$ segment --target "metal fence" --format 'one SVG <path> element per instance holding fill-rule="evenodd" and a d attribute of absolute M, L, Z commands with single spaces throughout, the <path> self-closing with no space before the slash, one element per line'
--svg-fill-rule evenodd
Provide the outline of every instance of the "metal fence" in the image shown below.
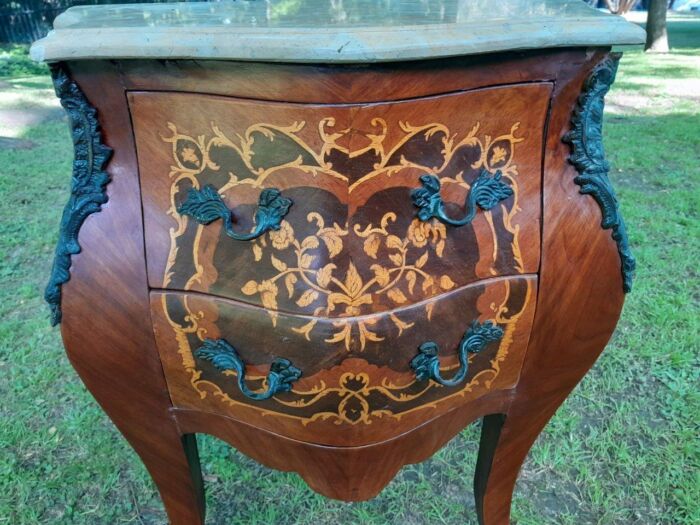
<path fill-rule="evenodd" d="M 40 10 L 21 10 L 11 11 L 4 8 L 0 13 L 0 42 L 5 43 L 29 43 L 44 36 L 51 28 L 51 24 L 56 16 L 66 8 L 64 7 L 48 8 Z"/>

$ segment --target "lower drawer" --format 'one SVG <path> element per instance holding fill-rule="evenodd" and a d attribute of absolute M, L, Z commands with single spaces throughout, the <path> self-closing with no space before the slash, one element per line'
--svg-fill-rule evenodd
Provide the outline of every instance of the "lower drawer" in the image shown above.
<path fill-rule="evenodd" d="M 294 439 L 333 446 L 359 446 L 393 438 L 457 406 L 473 401 L 489 392 L 516 385 L 532 325 L 537 282 L 534 275 L 481 281 L 431 300 L 376 315 L 329 319 L 268 311 L 262 308 L 197 293 L 151 292 L 151 304 L 156 340 L 174 406 L 221 414 Z"/>

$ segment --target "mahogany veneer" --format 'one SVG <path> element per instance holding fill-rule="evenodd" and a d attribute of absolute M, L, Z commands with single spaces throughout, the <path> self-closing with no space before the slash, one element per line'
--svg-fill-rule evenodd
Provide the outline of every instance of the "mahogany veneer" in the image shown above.
<path fill-rule="evenodd" d="M 599 138 L 598 115 L 610 77 L 596 83 L 612 66 L 608 48 L 579 48 L 364 66 L 283 65 L 189 60 L 98 60 L 65 62 L 54 66 L 55 76 L 82 93 L 96 110 L 102 132 L 91 136 L 113 150 L 107 166 L 106 202 L 88 212 L 59 302 L 65 348 L 81 378 L 143 460 L 156 483 L 172 524 L 203 524 L 204 499 L 194 433 L 209 432 L 270 467 L 298 472 L 315 491 L 345 501 L 374 497 L 404 464 L 426 460 L 473 419 L 485 418 L 474 486 L 481 524 L 507 524 L 514 482 L 526 454 L 548 420 L 598 357 L 615 327 L 624 297 L 619 244 L 601 224 L 600 195 L 584 186 L 585 160 L 570 162 L 572 118 L 582 120 L 592 143 Z M 469 223 L 458 227 L 417 215 L 421 195 L 411 192 L 438 179 L 447 217 L 460 218 L 479 184 L 489 184 Z M 226 234 L 221 208 L 232 210 L 232 230 L 246 234 L 264 219 L 255 212 L 264 189 L 279 189 L 278 206 L 293 201 L 278 225 L 253 240 L 234 240 Z M 247 393 L 261 398 L 275 380 L 267 375 L 281 365 L 288 387 L 265 399 L 252 399 L 241 388 L 227 346 L 206 346 L 225 339 L 245 365 Z M 437 343 L 438 370 L 448 385 L 417 373 L 419 349 Z M 469 329 L 484 339 L 471 339 L 467 373 L 456 385 L 448 382 L 461 368 L 457 348 Z M 206 207 L 191 207 L 207 184 L 214 188 Z M 600 96 L 600 106 L 586 107 L 581 92 Z M 86 121 L 72 120 L 78 147 Z"/>

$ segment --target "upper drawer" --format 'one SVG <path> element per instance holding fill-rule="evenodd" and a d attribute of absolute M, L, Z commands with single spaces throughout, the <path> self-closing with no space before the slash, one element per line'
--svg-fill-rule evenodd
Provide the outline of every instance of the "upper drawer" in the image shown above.
<path fill-rule="evenodd" d="M 502 87 L 391 103 L 354 105 L 306 105 L 252 101 L 198 94 L 139 92 L 129 93 L 142 184 L 149 283 L 154 288 L 201 291 L 282 311 L 327 317 L 364 315 L 416 303 L 487 277 L 536 272 L 539 263 L 540 191 L 543 126 L 552 84 L 540 83 Z M 229 236 L 253 232 L 262 191 L 277 188 L 282 198 L 293 201 L 277 230 L 268 231 L 253 240 L 236 240 Z M 429 218 L 429 209 L 445 212 L 443 219 Z M 416 215 L 420 204 L 425 205 L 423 221 Z M 465 223 L 458 226 L 447 223 L 445 217 Z"/>

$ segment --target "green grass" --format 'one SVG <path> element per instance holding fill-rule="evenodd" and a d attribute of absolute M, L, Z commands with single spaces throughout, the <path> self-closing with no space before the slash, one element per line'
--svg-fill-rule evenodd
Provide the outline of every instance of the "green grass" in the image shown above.
<path fill-rule="evenodd" d="M 512 515 L 517 524 L 700 524 L 700 289 L 697 269 L 700 253 L 700 21 L 672 21 L 671 36 L 676 49 L 668 56 L 651 56 L 632 50 L 623 57 L 617 84 L 607 99 L 606 146 L 639 267 L 634 291 L 629 295 L 617 331 L 600 360 L 558 412 L 536 444 L 520 475 Z M 153 485 L 141 464 L 81 384 L 63 353 L 58 331 L 49 328 L 41 293 L 48 274 L 61 206 L 66 200 L 71 161 L 70 140 L 65 122 L 53 121 L 20 130 L 7 124 L 1 133 L 33 142 L 33 149 L 0 149 L 0 277 L 0 501 L 0 524 L 164 524 L 165 516 Z M 377 499 L 361 504 L 342 504 L 313 494 L 296 475 L 267 470 L 212 437 L 199 436 L 211 524 L 475 524 L 471 482 L 479 430 L 474 424 L 429 461 L 405 468 Z M 0 87 L 0 109 L 41 106 L 48 84 L 45 76 L 11 80 Z"/>

